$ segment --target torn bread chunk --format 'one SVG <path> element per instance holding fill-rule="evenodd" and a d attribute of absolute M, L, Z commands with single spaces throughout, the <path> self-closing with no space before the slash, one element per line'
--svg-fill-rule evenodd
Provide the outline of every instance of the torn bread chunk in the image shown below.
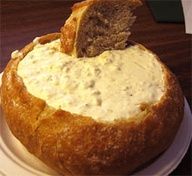
<path fill-rule="evenodd" d="M 136 18 L 133 14 L 133 10 L 138 6 L 142 4 L 140 0 L 88 0 L 75 4 L 72 9 L 73 11 L 71 15 L 64 25 L 61 29 L 61 51 L 67 54 L 72 55 L 76 57 L 91 57 L 96 56 L 107 50 L 118 49 L 125 49 L 128 38 L 130 35 L 130 27 L 134 22 Z"/>

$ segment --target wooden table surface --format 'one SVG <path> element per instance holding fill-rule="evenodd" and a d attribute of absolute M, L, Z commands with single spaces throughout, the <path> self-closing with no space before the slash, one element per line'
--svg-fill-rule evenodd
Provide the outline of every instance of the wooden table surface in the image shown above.
<path fill-rule="evenodd" d="M 0 72 L 2 72 L 9 60 L 11 52 L 17 49 L 20 49 L 36 37 L 47 33 L 58 32 L 71 12 L 70 7 L 75 2 L 65 0 L 61 1 L 46 0 L 40 1 L 7 1 L 2 0 L 0 9 L 1 11 L 1 29 L 0 42 L 1 46 L 0 55 Z M 147 4 L 145 4 L 136 10 L 137 20 L 132 29 L 132 34 L 130 39 L 143 44 L 148 48 L 155 52 L 161 59 L 172 71 L 177 77 L 180 83 L 185 96 L 190 104 L 191 106 L 191 99 L 192 95 L 191 82 L 192 71 L 191 62 L 192 58 L 191 45 L 191 35 L 186 35 L 185 32 L 184 24 L 168 23 L 157 23 L 153 18 Z M 181 163 L 171 175 L 191 175 L 191 154 L 189 149 Z"/>

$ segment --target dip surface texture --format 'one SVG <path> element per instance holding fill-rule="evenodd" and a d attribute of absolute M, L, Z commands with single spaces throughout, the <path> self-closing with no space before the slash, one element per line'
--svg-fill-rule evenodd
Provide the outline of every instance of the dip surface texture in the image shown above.
<path fill-rule="evenodd" d="M 45 100 L 48 105 L 57 109 L 62 109 L 69 112 L 86 116 L 90 116 L 94 119 L 100 121 L 111 121 L 122 118 L 128 118 L 133 116 L 142 111 L 141 104 L 153 104 L 158 102 L 165 92 L 164 75 L 162 67 L 160 63 L 153 54 L 146 50 L 141 49 L 138 45 L 132 46 L 124 50 L 118 50 L 106 51 L 96 57 L 88 58 L 75 58 L 60 52 L 60 40 L 56 40 L 43 45 L 37 44 L 31 52 L 29 52 L 19 64 L 17 72 L 22 79 L 29 93 L 36 97 Z"/>

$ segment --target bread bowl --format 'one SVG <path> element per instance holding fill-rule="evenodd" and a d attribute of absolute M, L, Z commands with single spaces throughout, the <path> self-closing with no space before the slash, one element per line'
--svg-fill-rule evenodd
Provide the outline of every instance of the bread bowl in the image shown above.
<path fill-rule="evenodd" d="M 21 77 L 20 65 L 29 56 L 31 51 L 35 51 L 39 48 L 46 46 L 46 43 L 54 42 L 60 38 L 60 33 L 56 33 L 43 36 L 28 45 L 20 51 L 13 55 L 4 72 L 2 80 L 1 93 L 2 108 L 9 127 L 12 132 L 29 151 L 55 170 L 64 175 L 112 175 L 129 174 L 142 165 L 162 153 L 172 142 L 183 117 L 183 97 L 181 89 L 176 78 L 160 60 L 157 56 L 140 44 L 135 44 L 136 48 L 133 46 L 128 47 L 134 53 L 139 55 L 143 53 L 152 58 L 157 67 L 150 67 L 155 74 L 157 69 L 163 73 L 163 90 L 160 96 L 153 102 L 140 102 L 135 114 L 124 117 L 107 116 L 105 119 L 101 112 L 100 117 L 92 116 L 88 116 L 86 113 L 90 114 L 96 111 L 87 111 L 84 116 L 83 113 L 77 113 L 73 108 L 73 111 L 68 111 L 63 108 L 68 106 L 58 108 L 57 106 L 45 100 L 34 95 L 32 91 L 25 81 L 31 76 L 30 74 L 26 77 Z M 48 53 L 55 52 L 60 55 L 66 55 L 59 51 L 60 46 L 59 41 L 51 49 Z M 101 59 L 116 58 L 112 56 L 116 51 L 106 51 Z M 90 62 L 82 59 L 73 59 L 74 63 L 78 61 L 83 63 Z M 119 104 L 123 108 L 122 101 L 117 102 L 112 98 L 115 104 Z M 114 70 L 112 67 L 111 75 L 118 72 L 118 68 Z M 147 94 L 147 90 L 143 84 L 144 90 L 139 91 Z M 27 70 L 33 69 L 32 64 L 27 66 Z M 145 80 L 145 73 L 148 69 L 142 73 Z M 47 88 L 47 83 L 42 85 Z M 113 89 L 112 85 L 108 90 Z M 138 97 L 138 95 L 133 95 L 133 97 Z M 152 91 L 157 89 L 148 89 Z M 149 57 L 141 57 L 145 59 Z M 35 44 L 38 47 L 34 48 Z M 115 107 L 112 103 L 115 112 Z M 107 70 L 109 68 L 103 67 Z M 38 75 L 34 77 L 38 78 Z"/>

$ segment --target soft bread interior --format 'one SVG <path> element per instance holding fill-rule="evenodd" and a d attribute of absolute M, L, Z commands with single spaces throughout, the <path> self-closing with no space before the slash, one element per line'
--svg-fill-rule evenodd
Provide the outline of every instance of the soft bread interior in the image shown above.
<path fill-rule="evenodd" d="M 126 47 L 126 43 L 130 34 L 129 30 L 131 25 L 132 25 L 136 18 L 133 14 L 128 2 L 127 1 L 113 2 L 110 6 L 106 0 L 90 7 L 87 11 L 81 22 L 82 23 L 76 41 L 77 41 L 76 45 L 78 56 L 95 56 L 100 54 L 104 51 L 114 49 L 123 49 Z"/>
<path fill-rule="evenodd" d="M 126 43 L 130 34 L 130 27 L 134 22 L 136 17 L 134 16 L 132 11 L 138 6 L 142 3 L 138 0 L 87 0 L 75 5 L 73 8 L 73 12 L 65 24 L 61 29 L 61 48 L 63 52 L 77 57 L 81 57 L 85 56 L 90 57 L 96 56 L 107 50 L 118 49 L 126 49 Z"/>
<path fill-rule="evenodd" d="M 139 45 L 131 46 L 124 50 L 113 50 L 104 52 L 97 57 L 80 59 L 74 58 L 60 51 L 60 40 L 56 40 L 46 44 L 37 44 L 34 49 L 25 56 L 18 66 L 18 74 L 22 79 L 29 93 L 46 101 L 47 104 L 57 109 L 62 109 L 73 113 L 91 117 L 96 120 L 101 121 L 112 121 L 118 119 L 131 117 L 141 112 L 148 106 L 156 103 L 160 100 L 164 93 L 164 75 L 161 63 L 156 58 L 153 54 Z"/>

